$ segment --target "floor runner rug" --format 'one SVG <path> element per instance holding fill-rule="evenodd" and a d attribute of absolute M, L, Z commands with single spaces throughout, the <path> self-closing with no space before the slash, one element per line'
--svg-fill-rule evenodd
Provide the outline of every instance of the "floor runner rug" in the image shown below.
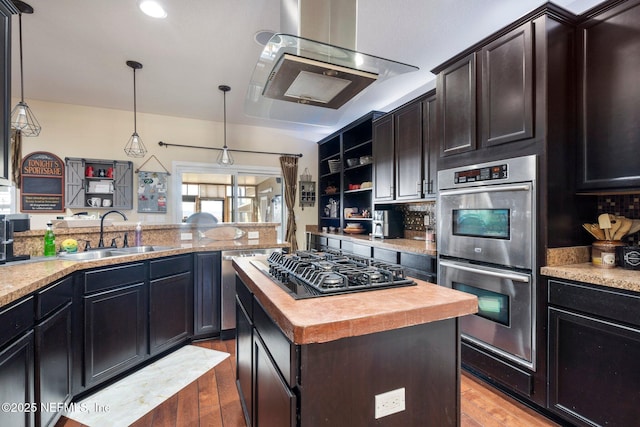
<path fill-rule="evenodd" d="M 91 427 L 116 426 L 128 426 L 231 355 L 227 353 L 191 345 L 187 345 L 95 393 L 73 404 L 70 412 L 65 415 L 69 418 Z"/>

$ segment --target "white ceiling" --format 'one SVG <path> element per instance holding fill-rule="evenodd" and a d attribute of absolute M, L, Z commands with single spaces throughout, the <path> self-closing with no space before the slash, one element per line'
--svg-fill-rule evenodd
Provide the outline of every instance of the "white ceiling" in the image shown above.
<path fill-rule="evenodd" d="M 342 108 L 339 122 L 330 127 L 253 118 L 244 115 L 244 100 L 250 78 L 262 48 L 254 39 L 254 34 L 261 30 L 279 31 L 280 0 L 162 0 L 169 15 L 165 20 L 150 19 L 138 10 L 136 0 L 26 0 L 34 9 L 34 15 L 23 15 L 24 82 L 26 100 L 39 100 L 133 111 L 133 71 L 124 64 L 128 60 L 140 61 L 144 68 L 136 72 L 137 112 L 219 121 L 223 120 L 223 99 L 217 85 L 226 84 L 233 88 L 227 95 L 227 123 L 263 126 L 309 132 L 313 140 L 330 133 L 372 110 L 386 111 L 434 87 L 434 76 L 428 71 L 471 45 L 544 3 L 538 0 L 361 0 L 358 6 L 357 51 L 417 66 L 419 71 L 397 77 L 365 92 Z M 18 16 L 13 18 L 13 62 L 12 95 L 19 98 Z M 602 0 L 557 0 L 557 4 L 575 13 L 581 13 Z"/>

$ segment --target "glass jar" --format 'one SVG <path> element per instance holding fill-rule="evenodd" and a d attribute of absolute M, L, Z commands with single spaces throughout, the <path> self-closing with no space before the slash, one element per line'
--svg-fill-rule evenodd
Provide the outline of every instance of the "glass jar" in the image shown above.
<path fill-rule="evenodd" d="M 625 245 L 624 243 L 618 240 L 601 240 L 593 242 L 592 246 L 592 265 L 604 268 L 614 268 L 618 263 L 616 251 L 616 247 L 621 247 Z"/>

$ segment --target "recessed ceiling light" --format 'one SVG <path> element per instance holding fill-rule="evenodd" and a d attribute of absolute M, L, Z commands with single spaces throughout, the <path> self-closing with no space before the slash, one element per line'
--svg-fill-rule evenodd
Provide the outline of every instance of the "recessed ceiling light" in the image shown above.
<path fill-rule="evenodd" d="M 154 0 L 141 0 L 138 4 L 142 12 L 151 17 L 156 18 L 166 18 L 167 14 L 166 12 L 160 3 Z"/>

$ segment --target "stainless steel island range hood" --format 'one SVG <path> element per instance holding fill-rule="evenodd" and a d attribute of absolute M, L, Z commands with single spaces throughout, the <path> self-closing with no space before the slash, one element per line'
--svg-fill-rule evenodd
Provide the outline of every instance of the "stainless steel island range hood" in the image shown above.
<path fill-rule="evenodd" d="M 286 121 L 309 123 L 311 116 L 314 123 L 320 125 L 333 125 L 341 115 L 335 111 L 358 95 L 364 90 L 396 75 L 418 70 L 417 67 L 366 54 L 356 51 L 357 0 L 332 0 L 328 1 L 306 0 L 281 0 L 281 33 L 274 34 L 266 44 L 254 70 L 245 101 L 245 111 L 248 115 Z"/>

